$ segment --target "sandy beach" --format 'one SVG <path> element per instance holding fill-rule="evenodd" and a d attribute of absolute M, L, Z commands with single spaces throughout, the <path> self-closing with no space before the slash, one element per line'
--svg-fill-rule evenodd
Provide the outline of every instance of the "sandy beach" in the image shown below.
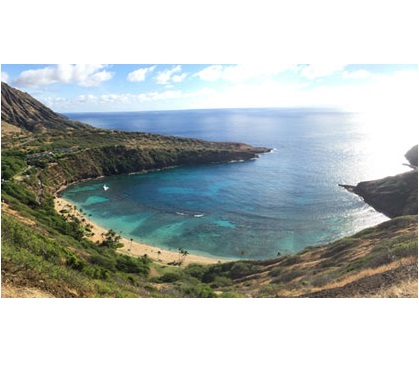
<path fill-rule="evenodd" d="M 177 250 L 175 251 L 166 250 L 141 243 L 123 237 L 119 242 L 125 245 L 117 250 L 118 252 L 133 256 L 142 256 L 146 254 L 152 260 L 166 265 L 171 262 L 179 261 L 179 254 Z M 90 224 L 92 226 L 91 231 L 94 235 L 88 238 L 94 242 L 103 242 L 103 236 L 108 230 L 96 224 L 78 210 L 74 209 L 74 205 L 61 197 L 55 197 L 54 201 L 55 209 L 59 212 L 64 209 L 81 220 L 84 219 L 84 225 Z M 202 256 L 192 254 L 188 254 L 184 260 L 182 266 L 184 267 L 191 263 L 206 264 L 229 261 L 225 259 Z"/>

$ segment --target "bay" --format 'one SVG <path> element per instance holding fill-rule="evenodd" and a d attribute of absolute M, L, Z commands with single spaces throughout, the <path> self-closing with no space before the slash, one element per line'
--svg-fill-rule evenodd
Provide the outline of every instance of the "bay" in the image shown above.
<path fill-rule="evenodd" d="M 379 116 L 353 113 L 329 109 L 224 109 L 173 111 L 98 113 L 78 113 L 66 114 L 69 118 L 82 121 L 100 128 L 137 131 L 203 139 L 213 141 L 231 141 L 272 148 L 272 153 L 261 155 L 258 159 L 240 163 L 214 164 L 178 168 L 145 174 L 120 175 L 81 183 L 66 190 L 62 196 L 84 210 L 97 223 L 106 228 L 113 228 L 124 236 L 158 247 L 174 250 L 182 247 L 192 253 L 230 258 L 265 259 L 300 251 L 307 246 L 324 244 L 386 220 L 385 216 L 375 211 L 356 196 L 344 190 L 338 184 L 355 184 L 360 181 L 379 178 L 408 170 L 403 155 L 415 142 L 411 131 Z M 102 188 L 104 184 L 110 187 L 107 191 Z"/>

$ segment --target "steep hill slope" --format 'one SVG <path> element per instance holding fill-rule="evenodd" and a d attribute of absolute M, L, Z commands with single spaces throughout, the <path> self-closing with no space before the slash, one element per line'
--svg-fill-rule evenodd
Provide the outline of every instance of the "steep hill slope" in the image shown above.
<path fill-rule="evenodd" d="M 232 281 L 227 285 L 218 287 L 218 290 L 227 291 L 233 290 L 247 297 L 359 297 L 392 296 L 417 297 L 418 254 L 417 235 L 417 215 L 397 218 L 321 247 L 310 247 L 295 255 L 262 261 L 249 261 L 223 264 L 210 269 L 203 275 L 204 281 L 211 283 L 225 283 L 227 278 Z"/>
<path fill-rule="evenodd" d="M 91 127 L 82 123 L 68 120 L 67 118 L 54 112 L 28 94 L 14 88 L 3 82 L 1 84 L 1 117 L 2 121 L 21 128 L 34 132 L 41 132 L 50 129 L 64 130 L 69 129 L 90 129 Z"/>

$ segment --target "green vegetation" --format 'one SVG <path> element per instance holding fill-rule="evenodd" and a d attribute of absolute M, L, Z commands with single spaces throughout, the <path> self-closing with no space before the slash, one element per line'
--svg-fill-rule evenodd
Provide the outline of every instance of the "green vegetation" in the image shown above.
<path fill-rule="evenodd" d="M 82 296 L 101 296 L 100 290 L 101 286 L 106 283 L 107 291 L 109 296 L 130 296 L 134 297 L 146 294 L 137 288 L 139 282 L 143 281 L 148 275 L 150 271 L 150 260 L 145 257 L 135 258 L 117 253 L 113 250 L 104 250 L 85 239 L 77 240 L 67 235 L 62 235 L 57 232 L 52 235 L 39 229 L 29 228 L 14 218 L 4 214 L 2 214 L 2 267 L 7 267 L 12 275 L 12 280 L 19 282 L 26 281 L 32 282 L 32 285 L 39 286 L 39 282 L 30 279 L 37 278 L 43 278 L 41 287 L 56 291 L 56 286 L 60 283 L 65 283 L 69 288 L 56 294 L 60 296 L 70 296 L 73 291 Z"/>
<path fill-rule="evenodd" d="M 53 196 L 43 191 L 41 202 L 37 202 L 37 196 L 31 191 L 32 187 L 29 181 L 17 181 L 11 180 L 2 184 L 2 201 L 18 216 L 13 216 L 6 212 L 2 213 L 2 267 L 5 273 L 2 279 L 16 284 L 41 288 L 55 296 L 112 297 L 182 297 L 205 298 L 224 297 L 235 298 L 251 296 L 288 296 L 294 290 L 304 293 L 333 282 L 343 281 L 347 276 L 395 262 L 404 258 L 417 257 L 417 216 L 403 216 L 364 230 L 350 237 L 342 239 L 323 247 L 310 247 L 295 255 L 277 257 L 271 260 L 256 261 L 248 260 L 206 265 L 190 264 L 183 268 L 182 264 L 188 254 L 187 250 L 179 248 L 179 265 L 164 266 L 145 257 L 136 258 L 118 253 L 116 248 L 121 247 L 119 235 L 113 230 L 109 230 L 98 245 L 89 240 L 89 227 L 67 211 L 56 212 L 53 206 Z"/>
<path fill-rule="evenodd" d="M 6 88 L 9 96 L 2 107 L 7 109 L 3 121 L 7 122 L 8 114 L 11 118 L 10 123 L 23 128 L 20 132 L 13 132 L 2 136 L 2 183 L 1 188 L 2 202 L 7 209 L 2 212 L 2 266 L 4 270 L 2 281 L 16 285 L 39 287 L 57 296 L 89 296 L 134 297 L 143 296 L 216 297 L 213 287 L 222 284 L 224 279 L 218 279 L 218 284 L 209 285 L 181 268 L 189 252 L 183 248 L 179 248 L 179 258 L 169 269 L 173 271 L 159 270 L 161 277 L 149 278 L 151 268 L 158 265 L 146 257 L 136 258 L 118 253 L 117 249 L 123 246 L 120 242 L 120 236 L 111 228 L 97 244 L 90 241 L 91 229 L 83 220 L 63 208 L 59 213 L 54 210 L 54 195 L 59 188 L 69 183 L 105 175 L 144 171 L 180 165 L 226 161 L 233 159 L 247 159 L 267 150 L 234 143 L 216 143 L 187 138 L 179 138 L 148 134 L 100 130 L 66 120 L 49 110 L 43 111 L 40 104 L 28 99 L 31 107 L 35 105 L 38 113 L 49 120 L 44 125 L 24 119 L 30 113 L 19 105 L 14 105 L 14 112 L 8 111 L 14 92 Z M 152 283 L 158 283 L 163 286 L 159 291 Z M 18 93 L 23 100 L 29 96 Z"/>
<path fill-rule="evenodd" d="M 148 134 L 101 130 L 68 120 L 46 108 L 26 94 L 10 88 L 2 82 L 2 122 L 13 124 L 12 132 L 2 135 L 2 182 L 1 187 L 2 209 L 2 243 L 1 251 L 2 283 L 19 287 L 38 288 L 56 297 L 182 297 L 205 298 L 275 297 L 308 295 L 326 285 L 338 284 L 367 271 L 396 266 L 410 278 L 417 273 L 417 215 L 400 217 L 325 246 L 308 248 L 293 256 L 278 256 L 270 260 L 256 261 L 248 260 L 206 265 L 191 264 L 184 267 L 189 252 L 181 247 L 178 251 L 179 259 L 169 265 L 164 265 L 147 257 L 132 257 L 118 252 L 121 237 L 112 229 L 105 234 L 100 242 L 91 242 L 91 227 L 66 209 L 57 212 L 54 208 L 54 196 L 60 188 L 70 183 L 105 175 L 145 171 L 180 165 L 247 159 L 269 150 L 235 143 L 214 143 L 194 139 L 169 137 Z M 415 189 L 417 193 L 417 174 Z"/>
<path fill-rule="evenodd" d="M 2 179 L 8 180 L 17 174 L 23 171 L 27 165 L 25 161 L 25 155 L 23 152 L 14 150 L 10 150 L 6 151 L 1 151 L 1 173 Z"/>

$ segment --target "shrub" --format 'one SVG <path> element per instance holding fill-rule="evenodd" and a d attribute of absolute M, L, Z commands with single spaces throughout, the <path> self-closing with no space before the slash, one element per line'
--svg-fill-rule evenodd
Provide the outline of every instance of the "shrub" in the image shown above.
<path fill-rule="evenodd" d="M 249 263 L 241 261 L 237 262 L 235 262 L 231 268 L 229 276 L 230 278 L 235 279 L 243 277 L 251 274 L 256 272 L 259 268 L 259 266 L 257 266 L 249 262 Z"/>
<path fill-rule="evenodd" d="M 129 256 L 123 255 L 118 255 L 116 259 L 116 269 L 123 272 L 128 273 L 133 273 L 141 275 L 145 277 L 148 276 L 150 269 L 149 265 L 150 261 L 146 257 L 138 258 L 134 258 Z"/>
<path fill-rule="evenodd" d="M 181 280 L 183 277 L 182 273 L 179 271 L 170 271 L 172 272 L 167 272 L 162 275 L 162 276 L 158 278 L 158 281 L 164 283 L 172 283 Z"/>
<path fill-rule="evenodd" d="M 113 272 L 117 271 L 116 270 L 116 264 L 115 259 L 112 259 L 103 255 L 96 254 L 92 254 L 89 259 L 90 263 L 104 268 Z"/>
<path fill-rule="evenodd" d="M 79 259 L 76 255 L 70 252 L 68 254 L 67 252 L 66 265 L 78 271 L 83 271 L 84 268 L 85 270 L 86 264 L 83 260 Z"/>
<path fill-rule="evenodd" d="M 215 276 L 215 277 L 212 283 L 211 282 L 211 287 L 214 288 L 227 286 L 232 284 L 232 280 L 231 279 L 224 276 Z"/>
<path fill-rule="evenodd" d="M 217 296 L 213 290 L 206 284 L 198 284 L 196 285 L 190 286 L 183 288 L 183 292 L 189 297 L 196 298 L 213 298 L 217 297 Z"/>
<path fill-rule="evenodd" d="M 202 265 L 196 264 L 190 264 L 184 269 L 184 273 L 200 280 L 202 280 L 204 276 L 208 271 L 208 268 Z"/>

